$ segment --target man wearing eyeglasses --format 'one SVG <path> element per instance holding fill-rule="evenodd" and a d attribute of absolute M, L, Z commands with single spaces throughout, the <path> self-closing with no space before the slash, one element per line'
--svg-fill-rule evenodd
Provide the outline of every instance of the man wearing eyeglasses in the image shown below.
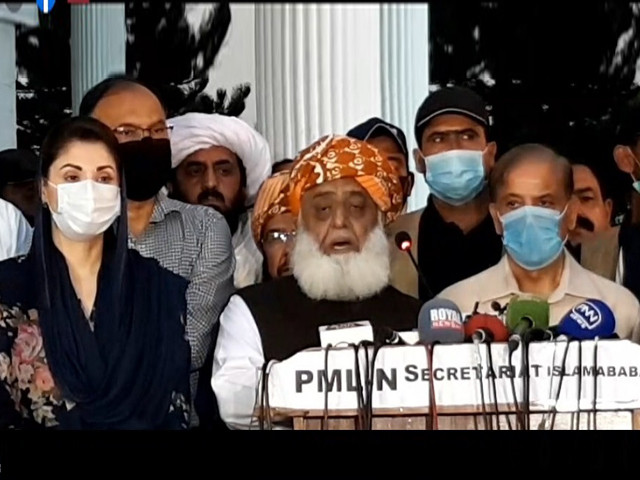
<path fill-rule="evenodd" d="M 263 184 L 258 194 L 252 216 L 252 232 L 255 243 L 261 250 L 264 256 L 262 280 L 265 281 L 291 275 L 290 257 L 296 234 L 296 220 L 292 214 L 286 194 L 286 190 L 289 180 L 290 171 L 281 171 L 268 178 Z"/>
<path fill-rule="evenodd" d="M 169 138 L 171 127 L 167 124 L 165 110 L 155 94 L 136 80 L 123 76 L 114 76 L 103 81 L 87 91 L 81 103 L 80 114 L 93 116 L 110 127 L 120 143 L 120 159 L 123 165 L 128 206 L 129 246 L 147 257 L 155 258 L 164 267 L 188 280 L 186 329 L 191 348 L 191 361 L 192 427 L 199 425 L 199 418 L 194 406 L 199 374 L 205 366 L 205 361 L 212 348 L 214 327 L 221 311 L 233 291 L 233 274 L 235 265 L 229 229 L 223 216 L 211 209 L 187 204 L 168 198 L 162 187 L 167 184 L 171 170 L 171 150 Z"/>

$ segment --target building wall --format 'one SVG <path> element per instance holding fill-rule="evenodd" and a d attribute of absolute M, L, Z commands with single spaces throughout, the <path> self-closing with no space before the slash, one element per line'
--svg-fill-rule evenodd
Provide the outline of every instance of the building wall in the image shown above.
<path fill-rule="evenodd" d="M 225 88 L 229 95 L 235 85 L 247 82 L 252 86 L 242 118 L 257 128 L 267 138 L 276 157 L 291 156 L 319 136 L 328 133 L 343 133 L 355 124 L 371 116 L 380 116 L 400 126 L 406 133 L 410 151 L 416 146 L 412 131 L 414 113 L 428 91 L 429 82 L 428 61 L 428 7 L 424 5 L 378 4 L 322 4 L 305 6 L 290 4 L 237 4 L 231 3 L 231 25 L 224 45 L 211 69 L 206 91 L 213 96 L 217 88 Z M 410 211 L 423 207 L 429 191 L 421 176 L 416 176 L 416 185 L 408 206 Z M 200 4 L 187 4 L 187 15 L 192 24 L 197 25 L 212 6 Z M 414 160 L 411 154 L 409 160 L 410 169 L 415 172 Z M 305 125 L 295 124 L 298 118 L 305 118 Z"/>

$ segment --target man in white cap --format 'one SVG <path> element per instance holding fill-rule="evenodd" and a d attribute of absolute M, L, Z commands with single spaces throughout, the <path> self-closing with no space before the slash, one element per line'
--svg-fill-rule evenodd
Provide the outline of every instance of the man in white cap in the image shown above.
<path fill-rule="evenodd" d="M 262 256 L 253 239 L 251 228 L 251 209 L 260 186 L 271 173 L 272 159 L 267 142 L 256 130 L 238 118 L 216 114 L 189 113 L 169 120 L 173 128 L 171 140 L 173 174 L 170 185 L 172 197 L 190 204 L 199 204 L 212 207 L 224 215 L 231 231 L 236 260 L 234 283 L 237 289 L 260 282 L 262 273 Z"/>

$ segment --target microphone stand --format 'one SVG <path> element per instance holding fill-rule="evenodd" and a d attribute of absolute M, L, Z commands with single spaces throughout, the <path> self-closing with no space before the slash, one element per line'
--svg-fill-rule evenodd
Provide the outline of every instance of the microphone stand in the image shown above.
<path fill-rule="evenodd" d="M 510 378 L 510 382 L 514 403 L 514 407 L 516 419 L 520 430 L 524 430 L 524 422 L 522 416 L 522 412 L 520 411 L 519 404 L 515 387 L 515 377 L 516 373 L 515 369 L 513 365 L 513 354 L 517 348 L 517 345 L 514 349 L 510 348 L 508 358 L 509 370 L 513 374 L 509 376 Z"/>
<path fill-rule="evenodd" d="M 357 413 L 356 430 L 363 430 L 366 422 L 364 411 L 364 395 L 361 376 L 360 372 L 359 351 L 361 344 L 351 344 L 354 350 L 355 370 L 354 374 L 356 383 L 357 409 Z"/>
<path fill-rule="evenodd" d="M 431 344 L 427 344 L 426 347 L 427 353 L 427 357 L 429 373 L 430 403 L 429 414 L 430 416 L 431 430 L 438 430 L 438 422 L 436 402 L 435 388 L 434 381 L 435 381 L 433 368 L 433 352 L 435 345 Z"/>
<path fill-rule="evenodd" d="M 529 343 L 526 333 L 522 343 L 522 357 L 523 379 L 523 415 L 525 426 L 525 430 L 530 430 L 530 389 L 529 366 Z"/>
<path fill-rule="evenodd" d="M 473 337 L 473 342 L 475 346 L 475 351 L 477 364 L 479 371 L 479 380 L 482 410 L 484 425 L 484 430 L 493 430 L 492 422 L 488 420 L 487 412 L 486 408 L 484 390 L 482 369 L 482 365 L 479 339 L 477 337 Z"/>
<path fill-rule="evenodd" d="M 597 431 L 597 413 L 598 415 L 597 406 L 597 388 L 598 366 L 598 337 L 596 337 L 594 341 L 594 387 L 593 410 L 593 429 Z"/>
<path fill-rule="evenodd" d="M 568 356 L 568 352 L 570 347 L 571 338 L 567 340 L 567 345 L 564 352 L 563 357 L 561 368 L 560 377 L 558 386 L 558 390 L 555 397 L 552 415 L 551 414 L 550 430 L 554 429 L 557 412 L 557 405 L 561 393 L 561 389 L 563 381 L 565 376 L 566 368 L 566 364 Z"/>
<path fill-rule="evenodd" d="M 578 401 L 578 406 L 577 415 L 576 430 L 580 430 L 581 410 L 581 402 L 582 380 L 582 342 L 578 340 Z"/>
<path fill-rule="evenodd" d="M 432 291 L 413 254 L 411 251 L 413 241 L 408 233 L 403 231 L 397 233 L 394 240 L 397 248 L 402 251 L 406 253 L 409 257 L 416 271 L 420 281 L 425 289 L 428 296 L 430 300 L 435 297 Z"/>
<path fill-rule="evenodd" d="M 500 423 L 500 413 L 498 405 L 497 391 L 496 384 L 496 378 L 495 373 L 494 364 L 492 356 L 492 344 L 491 342 L 487 344 L 487 357 L 490 371 L 490 375 L 492 391 L 494 400 L 494 404 L 496 415 L 496 424 L 497 430 L 501 430 Z M 512 426 L 508 412 L 505 416 L 509 430 L 512 430 Z"/>
<path fill-rule="evenodd" d="M 554 347 L 552 359 L 552 363 L 550 372 L 549 377 L 549 398 L 551 401 L 553 394 L 554 372 L 555 372 L 556 358 L 558 343 L 557 337 L 554 341 Z M 551 416 L 551 412 L 553 408 L 557 402 L 557 398 L 554 403 L 549 405 L 548 410 L 544 413 L 541 421 L 538 426 L 538 430 L 546 430 Z M 565 348 L 565 358 L 566 356 L 566 346 Z"/>
<path fill-rule="evenodd" d="M 329 372 L 328 368 L 329 364 L 328 360 L 329 354 L 329 350 L 333 347 L 330 343 L 325 349 L 324 362 L 324 369 L 326 382 L 325 386 L 324 399 L 324 404 L 322 426 L 322 430 L 328 430 L 328 408 L 329 386 Z"/>

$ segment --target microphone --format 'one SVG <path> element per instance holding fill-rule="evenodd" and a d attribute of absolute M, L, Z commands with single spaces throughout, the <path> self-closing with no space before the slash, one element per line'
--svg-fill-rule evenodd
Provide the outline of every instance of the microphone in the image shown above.
<path fill-rule="evenodd" d="M 433 349 L 435 344 L 447 344 L 462 343 L 464 339 L 464 328 L 460 309 L 451 300 L 440 298 L 432 298 L 421 307 L 418 317 L 418 324 L 419 342 L 427 347 L 427 358 L 430 375 L 429 385 L 430 389 L 430 409 L 431 429 L 438 430 L 438 421 L 435 389 L 433 376 Z"/>
<path fill-rule="evenodd" d="M 506 312 L 506 322 L 512 334 L 509 340 L 509 352 L 514 351 L 522 341 L 528 342 L 541 337 L 539 330 L 546 331 L 549 325 L 550 308 L 547 301 L 535 297 L 523 296 L 517 296 L 509 302 Z M 534 329 L 538 330 L 525 335 L 525 333 Z M 545 333 L 543 336 L 551 335 Z"/>
<path fill-rule="evenodd" d="M 318 327 L 320 338 L 321 347 L 325 348 L 330 345 L 334 346 L 341 343 L 348 344 L 358 344 L 362 342 L 374 342 L 374 336 L 373 329 L 369 321 L 355 321 L 343 323 L 323 326 Z"/>
<path fill-rule="evenodd" d="M 546 332 L 549 325 L 550 307 L 548 302 L 534 296 L 520 295 L 514 297 L 507 306 L 506 317 L 507 324 L 512 333 L 508 341 L 509 359 L 509 367 L 513 369 L 512 360 L 512 355 L 521 343 L 523 344 L 522 366 L 525 373 L 523 377 L 523 409 L 518 413 L 517 400 L 513 378 L 510 379 L 518 419 L 521 429 L 528 430 L 530 426 L 529 403 L 530 386 L 529 377 L 529 363 L 527 347 L 529 342 L 541 339 L 550 334 Z"/>
<path fill-rule="evenodd" d="M 492 389 L 494 398 L 494 408 L 497 416 L 496 421 L 496 426 L 499 431 L 500 423 L 496 384 L 495 379 L 495 371 L 491 349 L 491 342 L 507 342 L 509 335 L 509 331 L 502 321 L 497 316 L 488 314 L 477 313 L 478 303 L 476 303 L 472 314 L 464 324 L 464 330 L 466 339 L 470 340 L 475 344 L 476 350 L 476 355 L 479 372 L 483 371 L 484 367 L 482 363 L 482 358 L 480 344 L 486 344 L 487 359 L 489 371 L 493 373 L 489 377 L 490 385 Z M 482 401 L 482 412 L 484 417 L 485 429 L 493 430 L 493 420 L 491 416 L 487 414 L 485 399 L 484 387 L 482 374 L 478 378 L 480 390 L 480 394 Z M 507 415 L 507 422 L 510 426 L 510 421 Z"/>
<path fill-rule="evenodd" d="M 502 342 L 507 342 L 509 338 L 509 331 L 502 321 L 496 315 L 482 314 L 474 314 L 464 325 L 465 338 L 481 343 Z"/>
<path fill-rule="evenodd" d="M 409 257 L 414 267 L 423 286 L 428 294 L 433 299 L 434 295 L 425 277 L 420 269 L 416 260 L 411 250 L 413 242 L 411 237 L 409 233 L 405 231 L 399 231 L 395 236 L 395 243 L 398 249 L 408 254 Z"/>
<path fill-rule="evenodd" d="M 401 337 L 398 332 L 388 327 L 374 328 L 374 343 L 381 345 L 408 345 Z"/>
<path fill-rule="evenodd" d="M 465 336 L 465 332 L 462 320 L 462 315 L 459 308 L 451 301 L 443 298 L 434 298 L 423 305 L 420 310 L 418 318 L 418 330 L 420 343 L 428 345 L 439 344 L 446 344 L 463 343 Z"/>
<path fill-rule="evenodd" d="M 594 299 L 588 299 L 572 308 L 563 318 L 555 330 L 558 334 L 565 335 L 570 339 L 583 340 L 591 340 L 597 338 L 605 339 L 618 338 L 616 331 L 616 322 L 615 317 L 610 307 L 600 300 Z"/>

